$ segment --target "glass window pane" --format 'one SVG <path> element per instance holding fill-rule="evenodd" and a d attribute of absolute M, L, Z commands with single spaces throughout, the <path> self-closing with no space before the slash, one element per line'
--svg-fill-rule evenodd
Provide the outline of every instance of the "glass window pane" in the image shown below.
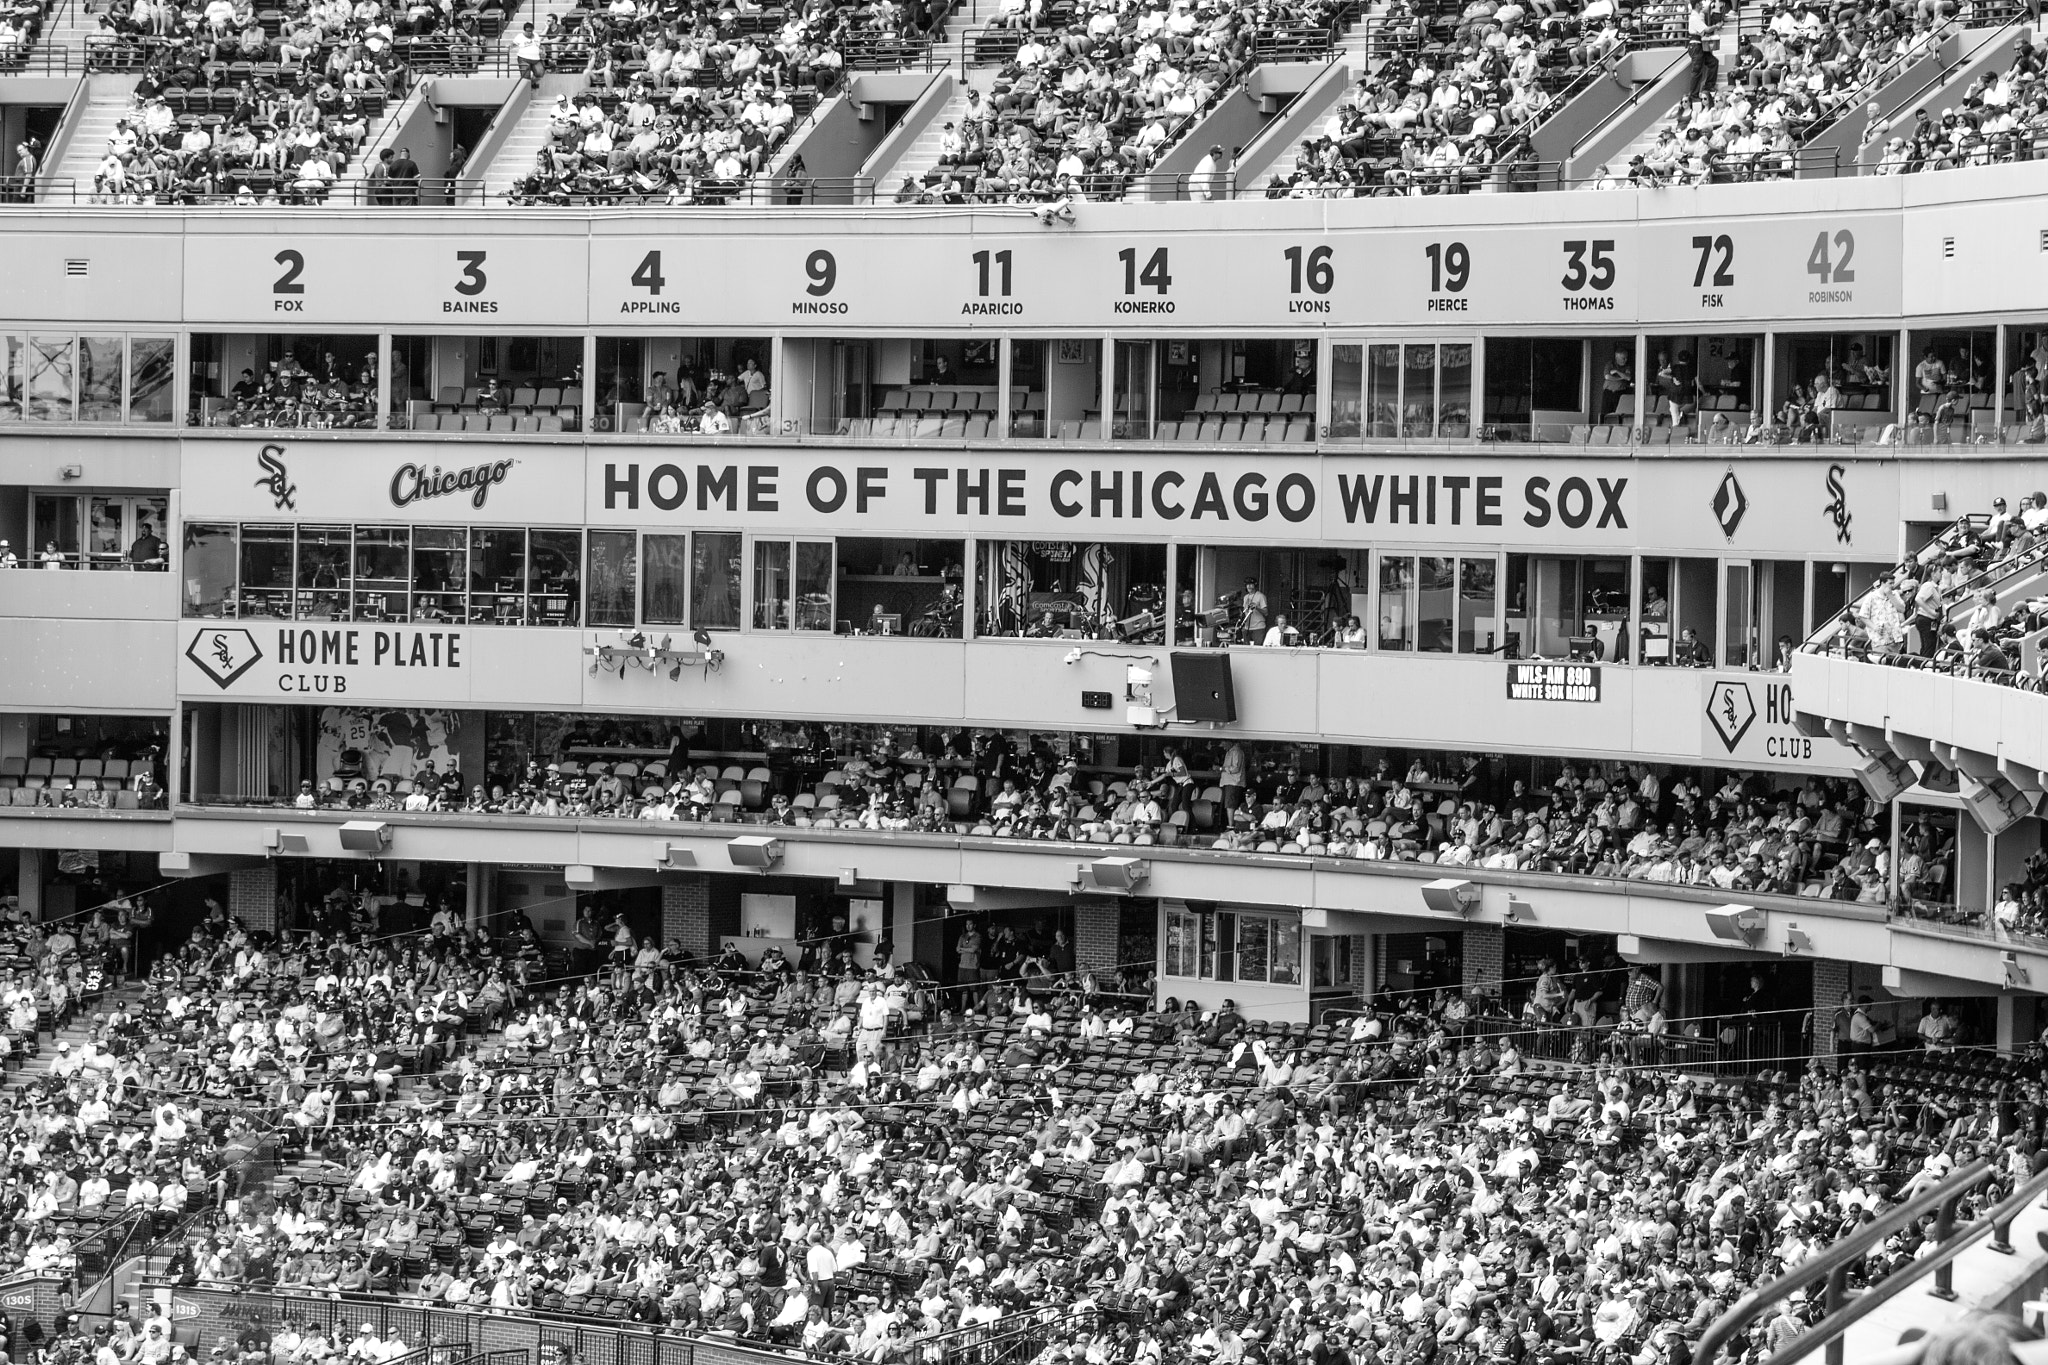
<path fill-rule="evenodd" d="M 1115 385 L 1111 437 L 1123 439 L 1150 439 L 1153 344 L 1148 341 L 1117 341 L 1114 349 Z"/>
<path fill-rule="evenodd" d="M 173 382 L 175 359 L 175 340 L 168 337 L 131 337 L 129 343 L 127 397 L 127 418 L 132 423 L 168 423 L 172 420 Z"/>
<path fill-rule="evenodd" d="M 710 630 L 740 628 L 741 536 L 735 532 L 699 533 L 694 536 L 691 585 L 692 596 L 690 618 L 695 627 Z"/>
<path fill-rule="evenodd" d="M 790 556 L 789 541 L 756 541 L 754 549 L 753 624 L 755 629 L 782 630 L 789 628 Z"/>
<path fill-rule="evenodd" d="M 1263 982 L 1269 978 L 1269 930 L 1272 922 L 1263 917 L 1248 915 L 1239 919 L 1237 941 L 1237 978 L 1244 981 Z"/>
<path fill-rule="evenodd" d="M 834 545 L 830 542 L 798 542 L 796 546 L 795 580 L 796 629 L 829 632 L 833 627 L 833 571 Z"/>
<path fill-rule="evenodd" d="M 91 567 L 98 569 L 120 569 L 125 563 L 125 552 L 128 539 L 127 521 L 127 503 L 125 499 L 97 496 L 89 500 L 86 552 Z"/>
<path fill-rule="evenodd" d="M 459 528 L 417 528 L 413 533 L 412 576 L 412 620 L 422 622 L 454 623 L 467 620 L 466 597 L 468 532 Z"/>
<path fill-rule="evenodd" d="M 136 497 L 128 500 L 131 508 L 131 539 L 127 548 L 127 556 L 131 569 L 162 571 L 169 569 L 168 546 L 163 538 L 169 530 L 167 497 Z"/>
<path fill-rule="evenodd" d="M 637 559 L 634 533 L 629 531 L 592 531 L 589 535 L 588 583 L 589 625 L 594 626 L 630 626 L 635 623 L 637 604 Z"/>
<path fill-rule="evenodd" d="M 244 525 L 240 538 L 240 599 L 238 616 L 272 616 L 289 619 L 291 612 L 293 569 L 293 528 L 288 525 Z"/>
<path fill-rule="evenodd" d="M 34 500 L 33 550 L 32 562 L 38 567 L 74 568 L 80 564 L 80 533 L 81 499 L 68 495 L 38 495 Z"/>
<path fill-rule="evenodd" d="M 1354 344 L 1337 344 L 1332 347 L 1332 390 L 1329 437 L 1340 440 L 1357 440 L 1361 434 L 1363 370 L 1363 346 Z"/>
<path fill-rule="evenodd" d="M 118 336 L 88 336 L 79 338 L 78 371 L 79 419 L 85 422 L 119 423 L 123 410 L 124 352 L 123 339 Z"/>
<path fill-rule="evenodd" d="M 182 569 L 184 577 L 183 614 L 192 617 L 220 617 L 233 615 L 238 535 L 234 525 L 187 523 L 183 530 Z"/>
<path fill-rule="evenodd" d="M 1631 562 L 1626 559 L 1593 559 L 1585 562 L 1584 579 L 1586 594 L 1583 616 L 1586 633 L 1595 638 L 1595 658 L 1605 661 L 1623 661 L 1627 652 L 1626 630 L 1631 596 Z"/>
<path fill-rule="evenodd" d="M 1300 950 L 1300 925 L 1294 921 L 1271 920 L 1271 955 L 1268 980 L 1273 985 L 1301 985 Z"/>
<path fill-rule="evenodd" d="M 1440 351 L 1438 407 L 1438 436 L 1460 438 L 1470 436 L 1472 371 L 1472 345 L 1444 345 Z"/>
<path fill-rule="evenodd" d="M 408 602 L 410 535 L 407 527 L 358 526 L 354 532 L 354 620 L 403 621 L 410 619 Z"/>
<path fill-rule="evenodd" d="M 1417 591 L 1417 628 L 1418 647 L 1423 652 L 1451 652 L 1453 643 L 1454 599 L 1456 586 L 1455 569 L 1456 560 L 1450 557 L 1423 556 L 1420 561 Z"/>
<path fill-rule="evenodd" d="M 1721 663 L 1726 667 L 1735 668 L 1751 666 L 1755 655 L 1755 642 L 1752 637 L 1751 568 L 1748 564 L 1731 564 L 1726 566 L 1726 609 L 1725 632 Z"/>
<path fill-rule="evenodd" d="M 492 528 L 471 530 L 469 566 L 470 594 L 470 622 L 478 624 L 518 625 L 524 620 L 524 592 L 526 553 L 526 532 L 516 528 Z"/>
<path fill-rule="evenodd" d="M 1400 361 L 1401 349 L 1398 345 L 1374 345 L 1368 348 L 1368 364 L 1366 376 L 1365 435 L 1377 437 L 1391 437 L 1396 433 L 1399 408 Z"/>
<path fill-rule="evenodd" d="M 75 347 L 71 336 L 31 336 L 25 360 L 25 384 L 29 420 L 52 422 L 69 422 L 73 420 L 74 357 Z"/>
<path fill-rule="evenodd" d="M 1436 346 L 1411 344 L 1404 347 L 1402 435 L 1408 437 L 1429 437 L 1434 435 L 1436 356 Z"/>
<path fill-rule="evenodd" d="M 0 334 L 0 423 L 22 421 L 25 415 L 26 338 L 19 334 Z"/>
<path fill-rule="evenodd" d="M 579 624 L 581 601 L 579 576 L 582 532 L 573 530 L 535 530 L 530 533 L 528 625 L 571 627 Z"/>
<path fill-rule="evenodd" d="M 308 526 L 300 526 L 296 571 L 296 616 L 303 620 L 345 620 L 350 618 L 350 591 L 353 577 L 352 528 L 348 526 Z"/>
<path fill-rule="evenodd" d="M 687 611 L 688 537 L 683 534 L 644 534 L 641 538 L 643 601 L 643 620 L 650 625 L 684 625 L 688 623 Z"/>
<path fill-rule="evenodd" d="M 1379 648 L 1387 650 L 1408 650 L 1414 648 L 1413 615 L 1410 601 L 1414 582 L 1415 564 L 1413 556 L 1389 555 L 1381 558 L 1379 573 L 1379 617 L 1378 632 Z"/>
<path fill-rule="evenodd" d="M 1497 561 L 1490 557 L 1484 559 L 1464 558 L 1460 560 L 1458 606 L 1458 653 L 1487 653 L 1493 651 L 1497 628 Z"/>

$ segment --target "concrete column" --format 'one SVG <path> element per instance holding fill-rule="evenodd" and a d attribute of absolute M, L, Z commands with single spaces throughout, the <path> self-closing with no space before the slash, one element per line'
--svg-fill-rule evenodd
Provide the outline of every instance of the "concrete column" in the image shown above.
<path fill-rule="evenodd" d="M 1496 925 L 1471 925 L 1462 930 L 1462 987 L 1466 992 L 1498 996 L 1501 992 L 1505 938 L 1504 928 Z"/>
<path fill-rule="evenodd" d="M 488 894 L 487 881 L 491 869 L 485 864 L 472 862 L 467 864 L 466 897 L 464 912 L 465 927 L 470 930 L 476 929 L 484 918 Z"/>
<path fill-rule="evenodd" d="M 1998 997 L 1996 1001 L 1996 1047 L 2001 1055 L 2011 1055 L 2026 1046 L 2029 1040 L 2028 1033 L 2019 1018 L 2019 998 L 2009 994 Z"/>
<path fill-rule="evenodd" d="M 893 946 L 893 960 L 900 965 L 913 959 L 915 948 L 915 916 L 917 901 L 917 885 L 910 882 L 890 882 L 885 889 L 885 913 L 886 933 Z M 928 963 L 930 967 L 936 972 L 938 963 Z"/>
<path fill-rule="evenodd" d="M 1995 900 L 1995 886 L 1988 882 L 1995 853 L 1995 846 L 1973 819 L 1965 814 L 1957 821 L 1956 874 L 1955 896 L 1958 908 L 1983 913 L 1989 911 Z"/>
<path fill-rule="evenodd" d="M 44 880 L 44 851 L 39 849 L 23 848 L 18 851 L 18 894 L 20 907 L 28 922 L 40 922 L 44 916 L 43 884 Z"/>

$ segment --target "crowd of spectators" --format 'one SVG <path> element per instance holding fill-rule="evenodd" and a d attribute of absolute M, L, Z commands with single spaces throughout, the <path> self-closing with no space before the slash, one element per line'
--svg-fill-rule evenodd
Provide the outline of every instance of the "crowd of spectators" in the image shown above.
<path fill-rule="evenodd" d="M 377 356 L 368 355 L 354 373 L 330 351 L 317 363 L 318 374 L 290 354 L 269 362 L 261 375 L 246 367 L 224 397 L 229 401 L 215 405 L 203 418 L 206 425 L 222 427 L 341 429 L 373 429 L 377 424 Z"/>
<path fill-rule="evenodd" d="M 2017 36 L 2011 44 L 2011 63 L 2003 69 L 1982 73 L 1966 87 L 1954 103 L 1932 114 L 1923 106 L 1913 110 L 1913 123 L 1906 131 L 1889 136 L 1875 160 L 1864 165 L 1866 174 L 1891 175 L 2035 159 L 2039 140 L 2048 129 L 2048 90 L 2041 85 L 2048 68 L 2048 42 L 2038 34 Z M 1881 134 L 1875 121 L 1865 140 L 1872 143 Z"/>
<path fill-rule="evenodd" d="M 135 1212 L 174 1218 L 194 1188 L 204 1190 L 215 1177 L 214 1149 L 195 1128 L 198 1115 L 175 1074 L 140 1054 L 141 1026 L 131 1012 L 101 1007 L 107 993 L 140 966 L 157 913 L 151 896 L 128 894 L 95 878 L 78 883 L 90 908 L 61 918 L 31 920 L 14 894 L 0 898 L 0 1064 L 11 1076 L 36 1063 L 41 1074 L 11 1084 L 0 1120 L 0 1149 L 8 1154 L 0 1180 L 0 1273 L 72 1273 L 98 1230 Z M 92 1027 L 80 1042 L 44 1039 L 88 1016 Z"/>
<path fill-rule="evenodd" d="M 323 40 L 317 32 L 293 31 L 280 42 L 284 60 L 259 74 L 249 65 L 232 84 L 225 62 L 205 56 L 205 45 L 170 48 L 151 58 L 93 173 L 92 201 L 105 204 L 318 204 L 327 201 L 369 137 L 371 121 L 404 91 L 407 74 L 385 42 L 351 37 L 345 20 L 326 17 L 323 9 L 301 21 L 334 29 L 333 39 Z M 385 174 L 398 162 L 398 153 L 387 148 L 377 164 Z M 266 42 L 258 24 L 244 34 L 250 43 Z M 335 43 L 324 66 L 318 63 L 323 41 Z M 228 0 L 214 0 L 214 9 L 228 11 Z"/>
<path fill-rule="evenodd" d="M 1325 0 L 1296 0 L 1254 7 L 1203 0 L 1166 0 L 1140 5 L 1103 0 L 1048 6 L 1036 0 L 1007 0 L 978 39 L 977 56 L 1001 61 L 987 93 L 971 85 L 960 118 L 944 127 L 938 164 L 920 181 L 908 176 L 893 194 L 898 203 L 1025 202 L 1120 198 L 1150 171 L 1194 117 L 1235 84 L 1255 62 L 1255 42 L 1262 31 L 1281 26 L 1328 26 L 1337 8 Z M 1218 178 L 1217 149 L 1197 173 L 1198 180 Z"/>
<path fill-rule="evenodd" d="M 146 1004 L 106 1012 L 85 1075 L 140 1066 L 191 1101 L 144 1119 L 115 1185 L 178 1190 L 201 1214 L 165 1273 L 185 1286 L 276 1291 L 313 1307 L 243 1335 L 257 1361 L 381 1360 L 406 1348 L 371 1329 L 332 1329 L 374 1299 L 488 1313 L 582 1315 L 820 1356 L 910 1365 L 960 1332 L 1039 1309 L 1037 1361 L 1158 1362 L 1611 1362 L 1673 1360 L 1740 1296 L 1966 1161 L 1988 1156 L 2001 1174 L 1960 1211 L 1965 1219 L 2031 1173 L 2041 1137 L 2041 1058 L 1981 1060 L 1943 1032 L 1919 1063 L 1804 1069 L 1795 1056 L 1740 1081 L 1635 1062 L 1628 1047 L 1559 1067 L 1530 1061 L 1499 1005 L 1450 992 L 1394 994 L 1354 1019 L 1308 1027 L 1166 1001 L 1156 1009 L 1096 993 L 1053 944 L 1038 949 L 1067 970 L 1026 985 L 961 960 L 961 985 L 943 991 L 881 949 L 869 969 L 823 954 L 694 960 L 612 925 L 610 958 L 591 974 L 521 988 L 500 952 L 438 911 L 427 929 L 389 939 L 342 895 L 320 902 L 349 926 L 280 940 L 244 930 L 214 908 L 192 941 L 154 966 Z M 1502 983 L 1540 1014 L 1657 1015 L 1655 977 L 1545 962 L 1535 980 Z M 1741 1358 L 1769 1355 L 1818 1315 L 1818 1293 L 1757 1323 Z M 1924 1255 L 1932 1223 L 1903 1230 L 1851 1274 L 1852 1289 Z M 294 1174 L 272 1181 L 260 1135 L 236 1113 L 267 1117 Z M 154 1316 L 107 1329 L 121 1349 L 177 1326 Z"/>
<path fill-rule="evenodd" d="M 638 820 L 647 822 L 745 820 L 776 826 L 953 833 L 1033 840 L 1191 847 L 1556 873 L 1889 904 L 1897 898 L 1952 900 L 1946 869 L 1954 850 L 1930 845 L 1903 880 L 1892 877 L 1888 814 L 1852 782 L 1818 778 L 1792 783 L 1761 773 L 1672 771 L 1644 764 L 1546 763 L 1541 779 L 1498 779 L 1474 756 L 1420 755 L 1405 769 L 1382 757 L 1373 772 L 1329 777 L 1273 758 L 1254 765 L 1239 744 L 1218 745 L 1199 775 L 1181 746 L 1168 745 L 1159 764 L 1091 777 L 1040 738 L 1019 746 L 1001 732 L 987 732 L 938 754 L 879 747 L 834 758 L 810 790 L 777 790 L 768 771 L 676 763 L 528 762 L 522 770 L 471 781 L 428 764 L 411 778 L 307 779 L 290 801 L 298 807 Z"/>
<path fill-rule="evenodd" d="M 509 192 L 516 203 L 658 202 L 676 204 L 732 202 L 766 168 L 801 116 L 841 84 L 849 53 L 905 49 L 944 22 L 943 8 L 922 0 L 860 4 L 809 3 L 767 16 L 757 5 L 717 6 L 697 0 L 624 1 L 547 18 L 538 31 L 528 24 L 512 42 L 522 73 L 537 81 L 547 70 L 582 66 L 584 90 L 560 97 L 550 114 L 546 144 Z M 800 160 L 786 169 L 791 179 L 803 180 Z"/>
<path fill-rule="evenodd" d="M 1995 498 L 1989 517 L 1964 519 L 1883 577 L 1853 603 L 1817 646 L 1831 652 L 1904 666 L 1929 668 L 2027 688 L 2039 688 L 2044 678 L 2038 652 L 2021 644 L 2048 622 L 2048 593 L 2027 590 L 2038 585 L 2029 577 L 2048 555 L 2048 493 L 2036 491 L 2019 497 L 2015 512 L 2004 497 Z"/>
<path fill-rule="evenodd" d="M 1609 3 L 1570 5 L 1482 0 L 1432 16 L 1432 6 L 1397 0 L 1374 23 L 1395 54 L 1350 90 L 1317 134 L 1303 141 L 1293 166 L 1276 173 L 1266 189 L 1268 198 L 1390 196 L 1471 191 L 1498 175 L 1534 168 L 1535 155 L 1525 136 L 1570 82 L 1626 50 L 1632 40 L 1655 40 L 1668 20 L 1660 6 L 1631 11 Z"/>

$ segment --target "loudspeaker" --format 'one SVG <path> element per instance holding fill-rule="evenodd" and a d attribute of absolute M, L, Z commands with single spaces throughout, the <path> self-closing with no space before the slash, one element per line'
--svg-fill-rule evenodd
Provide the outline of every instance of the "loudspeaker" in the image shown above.
<path fill-rule="evenodd" d="M 1174 689 L 1176 718 L 1185 722 L 1203 721 L 1233 723 L 1237 719 L 1230 657 L 1226 652 L 1173 653 L 1170 660 Z"/>

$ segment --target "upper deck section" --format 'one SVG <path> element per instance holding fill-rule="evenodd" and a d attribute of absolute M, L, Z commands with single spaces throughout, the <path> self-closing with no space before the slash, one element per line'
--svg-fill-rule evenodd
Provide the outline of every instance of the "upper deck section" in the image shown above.
<path fill-rule="evenodd" d="M 21 207 L 0 219 L 10 266 L 0 277 L 0 320 L 35 322 L 361 327 L 784 330 L 853 335 L 929 334 L 935 331 L 1301 330 L 1350 327 L 1629 330 L 1637 326 L 1836 325 L 1994 317 L 2048 308 L 2048 279 L 2029 264 L 2043 257 L 2048 168 L 2028 163 L 1943 174 L 1555 195 L 1464 195 L 1399 199 L 1073 204 L 1071 221 L 1028 208 L 576 210 L 91 211 Z"/>

